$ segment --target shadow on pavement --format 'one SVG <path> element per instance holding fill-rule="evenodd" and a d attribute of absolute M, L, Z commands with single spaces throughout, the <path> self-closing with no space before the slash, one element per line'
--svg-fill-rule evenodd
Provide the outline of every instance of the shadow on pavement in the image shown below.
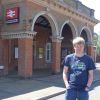
<path fill-rule="evenodd" d="M 62 80 L 62 76 L 61 74 L 55 75 L 50 74 L 52 73 L 46 74 L 48 73 L 40 72 L 42 73 L 38 73 L 38 76 L 35 72 L 32 77 L 28 79 L 21 79 L 17 77 L 19 76 L 14 75 L 6 77 L 4 77 L 0 78 L 0 100 L 4 99 L 4 100 L 8 99 L 6 100 L 11 100 L 9 99 L 11 98 L 24 95 L 24 96 L 29 95 L 31 97 L 33 97 L 28 94 L 34 95 L 34 92 L 38 91 L 51 87 L 59 87 L 64 88 L 64 84 Z M 12 100 L 16 100 L 17 99 L 10 99 Z M 54 96 L 52 95 L 54 94 L 50 95 L 48 96 Z M 40 95 L 39 93 L 38 97 Z M 57 93 L 56 95 L 58 95 Z"/>
<path fill-rule="evenodd" d="M 21 99 L 28 100 L 46 100 L 50 98 L 64 93 L 65 91 L 64 87 L 65 88 L 62 77 L 61 73 L 57 75 L 52 75 L 50 71 L 49 70 L 49 74 L 48 71 L 44 72 L 40 71 L 42 72 L 34 72 L 33 76 L 31 78 L 27 79 L 21 79 L 16 76 L 17 75 L 5 77 L 0 78 L 0 100 L 4 99 L 5 100 L 23 100 Z M 96 87 L 100 86 L 100 69 L 96 69 L 94 73 L 94 81 L 90 90 L 91 91 L 95 89 Z M 52 92 L 54 91 L 48 91 L 48 95 L 44 95 L 44 97 L 41 91 L 45 89 L 45 91 L 48 87 L 49 88 L 51 87 L 55 87 L 60 89 L 63 88 L 62 91 L 57 92 L 53 94 L 49 94 Z M 40 99 L 36 99 L 32 98 L 34 97 L 37 96 L 41 98 Z M 10 99 L 8 98 L 13 98 L 14 97 L 17 99 Z M 24 97 L 20 99 L 18 97 L 20 97 L 18 96 Z M 36 95 L 36 93 L 41 93 L 39 94 Z M 26 97 L 28 97 L 28 99 L 25 98 Z M 39 96 L 42 95 L 41 97 Z M 34 95 L 35 92 L 35 96 Z"/>

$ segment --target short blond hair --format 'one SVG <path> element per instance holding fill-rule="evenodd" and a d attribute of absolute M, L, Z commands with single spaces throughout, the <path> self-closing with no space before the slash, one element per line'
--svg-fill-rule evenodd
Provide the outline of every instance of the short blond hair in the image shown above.
<path fill-rule="evenodd" d="M 74 38 L 72 42 L 73 44 L 74 45 L 80 43 L 80 42 L 85 45 L 85 41 L 84 38 L 80 37 L 75 37 L 77 38 Z"/>

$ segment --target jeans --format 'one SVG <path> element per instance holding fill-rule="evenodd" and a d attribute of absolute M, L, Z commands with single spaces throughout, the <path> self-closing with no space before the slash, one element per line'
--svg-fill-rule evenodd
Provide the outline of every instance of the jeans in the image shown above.
<path fill-rule="evenodd" d="M 89 98 L 88 91 L 83 90 L 71 89 L 67 89 L 65 95 L 65 100 L 89 100 Z"/>

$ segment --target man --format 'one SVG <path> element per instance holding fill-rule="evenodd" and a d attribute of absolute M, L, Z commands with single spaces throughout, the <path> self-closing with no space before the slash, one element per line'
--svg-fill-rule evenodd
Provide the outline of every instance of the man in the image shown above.
<path fill-rule="evenodd" d="M 75 53 L 71 54 L 66 56 L 64 60 L 63 76 L 63 79 L 66 87 L 65 100 L 89 100 L 89 96 L 88 94 L 89 88 L 90 88 L 93 81 L 93 70 L 96 68 L 94 63 L 91 57 L 90 57 L 84 53 L 85 41 L 82 37 L 76 37 L 73 41 L 73 45 Z"/>

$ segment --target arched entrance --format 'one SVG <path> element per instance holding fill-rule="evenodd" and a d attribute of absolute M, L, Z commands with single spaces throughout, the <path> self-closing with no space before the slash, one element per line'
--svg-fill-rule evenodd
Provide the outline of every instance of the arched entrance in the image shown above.
<path fill-rule="evenodd" d="M 86 53 L 91 56 L 93 55 L 91 55 L 92 53 L 92 34 L 90 30 L 86 27 L 84 27 L 81 32 L 80 35 L 82 37 L 85 39 L 85 45 L 86 43 L 85 52 Z"/>
<path fill-rule="evenodd" d="M 43 16 L 39 16 L 35 23 L 34 27 L 34 31 L 37 32 L 37 33 L 33 40 L 33 70 L 36 69 L 50 69 L 51 63 L 51 46 L 52 42 L 50 37 L 52 36 L 52 32 L 50 24 L 48 20 Z"/>
<path fill-rule="evenodd" d="M 53 17 L 51 16 L 53 15 L 48 14 L 48 15 L 43 12 L 44 13 L 41 13 L 37 15 L 36 16 L 33 21 L 33 24 L 35 25 L 31 25 L 35 27 L 33 27 L 33 31 L 35 31 L 37 33 L 33 40 L 33 71 L 36 70 L 40 71 L 38 70 L 43 69 L 43 72 L 45 68 L 46 69 L 50 72 L 51 72 L 53 68 L 52 65 L 52 57 L 53 59 L 52 54 L 52 37 L 56 37 L 58 33 L 57 30 L 58 32 L 57 24 Z"/>
<path fill-rule="evenodd" d="M 73 52 L 73 47 L 72 43 L 73 35 L 71 28 L 68 24 L 65 24 L 62 31 L 62 37 L 64 37 L 63 41 L 62 39 L 61 48 L 61 65 L 63 62 L 63 60 L 65 56 Z"/>
<path fill-rule="evenodd" d="M 86 43 L 85 48 L 85 53 L 88 54 L 88 39 L 86 31 L 83 29 L 81 33 L 81 37 L 83 37 L 85 41 L 85 45 Z"/>

